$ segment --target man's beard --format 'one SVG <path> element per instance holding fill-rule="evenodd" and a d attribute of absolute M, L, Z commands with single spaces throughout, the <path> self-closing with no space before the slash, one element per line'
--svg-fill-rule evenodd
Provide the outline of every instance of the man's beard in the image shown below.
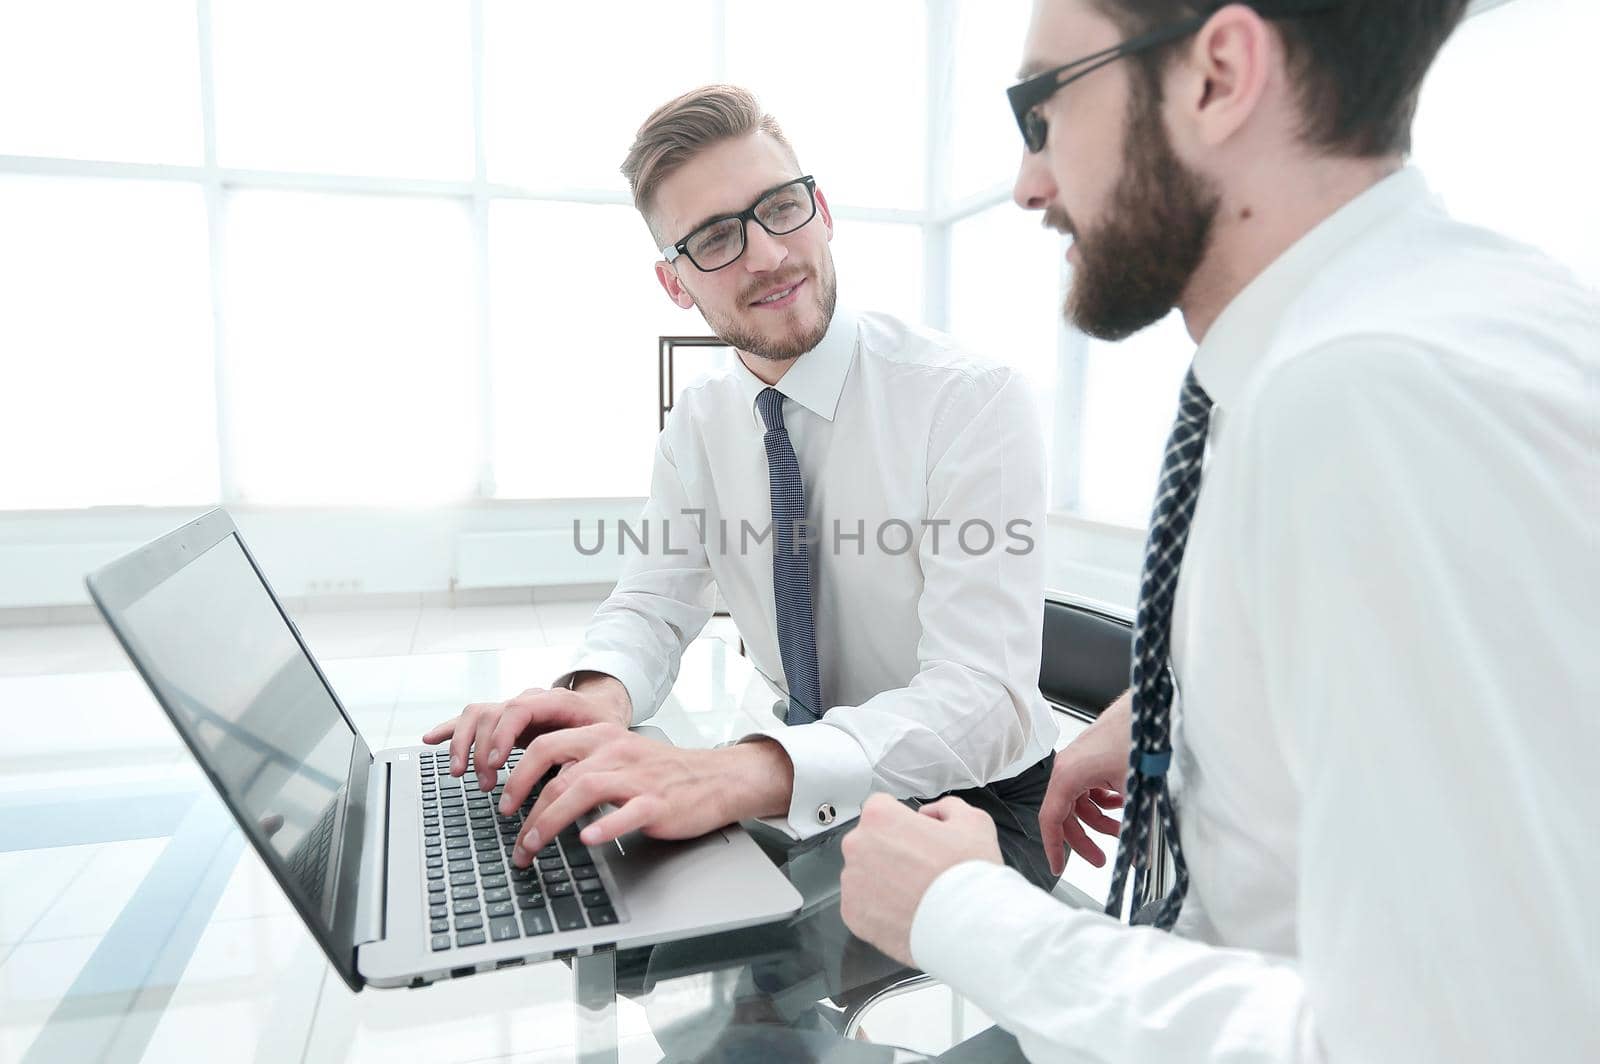
<path fill-rule="evenodd" d="M 836 273 L 825 260 L 823 270 L 813 274 L 798 273 L 784 283 L 775 284 L 770 280 L 761 282 L 758 290 L 740 296 L 740 306 L 747 306 L 751 297 L 807 279 L 814 290 L 810 295 L 820 311 L 819 322 L 815 328 L 785 340 L 772 340 L 743 327 L 732 319 L 706 313 L 702 305 L 701 310 L 714 334 L 732 347 L 757 357 L 774 361 L 789 361 L 797 358 L 816 347 L 826 334 L 836 308 L 837 294 Z M 809 294 L 803 291 L 802 299 Z"/>
<path fill-rule="evenodd" d="M 1164 318 L 1178 302 L 1206 251 L 1220 200 L 1209 180 L 1186 167 L 1174 152 L 1162 122 L 1157 99 L 1148 86 L 1135 79 L 1129 107 L 1126 159 L 1103 223 L 1076 236 L 1077 261 L 1063 313 L 1079 330 L 1101 340 L 1118 341 Z M 1064 211 L 1052 207 L 1046 214 L 1045 224 L 1066 233 L 1074 229 Z"/>

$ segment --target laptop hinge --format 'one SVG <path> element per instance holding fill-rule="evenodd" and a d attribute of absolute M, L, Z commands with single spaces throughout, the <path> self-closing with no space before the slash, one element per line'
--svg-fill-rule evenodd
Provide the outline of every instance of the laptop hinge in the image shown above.
<path fill-rule="evenodd" d="M 388 857 L 387 852 L 392 763 L 385 760 L 376 763 L 368 778 L 367 815 L 363 836 L 355 922 L 354 942 L 356 946 L 383 939 L 386 927 L 386 904 Z"/>

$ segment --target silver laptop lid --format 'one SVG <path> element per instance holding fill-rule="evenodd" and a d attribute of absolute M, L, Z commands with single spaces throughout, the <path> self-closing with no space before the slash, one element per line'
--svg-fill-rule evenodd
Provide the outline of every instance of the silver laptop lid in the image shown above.
<path fill-rule="evenodd" d="M 98 607 L 206 774 L 348 985 L 359 990 L 353 939 L 365 798 L 372 755 L 272 592 L 225 511 L 215 510 L 88 576 L 86 583 Z"/>

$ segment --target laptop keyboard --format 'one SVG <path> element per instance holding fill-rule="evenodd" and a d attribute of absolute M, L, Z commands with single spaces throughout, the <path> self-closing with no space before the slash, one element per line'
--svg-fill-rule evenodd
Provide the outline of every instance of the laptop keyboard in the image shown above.
<path fill-rule="evenodd" d="M 517 811 L 506 817 L 497 811 L 504 784 L 487 793 L 479 791 L 471 769 L 460 779 L 450 776 L 448 752 L 425 751 L 419 757 L 430 949 L 438 951 L 618 923 L 618 916 L 599 877 L 593 856 L 579 839 L 576 824 L 541 849 L 529 868 L 519 869 L 510 864 L 512 848 L 544 780 Z M 511 752 L 506 768 L 515 768 L 522 751 Z"/>

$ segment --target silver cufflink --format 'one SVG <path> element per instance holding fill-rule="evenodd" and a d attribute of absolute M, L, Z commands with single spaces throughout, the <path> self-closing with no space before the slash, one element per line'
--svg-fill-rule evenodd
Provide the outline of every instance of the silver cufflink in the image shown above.
<path fill-rule="evenodd" d="M 833 823 L 837 817 L 836 809 L 830 804 L 824 803 L 817 809 L 817 818 L 819 823 L 825 825 Z"/>

